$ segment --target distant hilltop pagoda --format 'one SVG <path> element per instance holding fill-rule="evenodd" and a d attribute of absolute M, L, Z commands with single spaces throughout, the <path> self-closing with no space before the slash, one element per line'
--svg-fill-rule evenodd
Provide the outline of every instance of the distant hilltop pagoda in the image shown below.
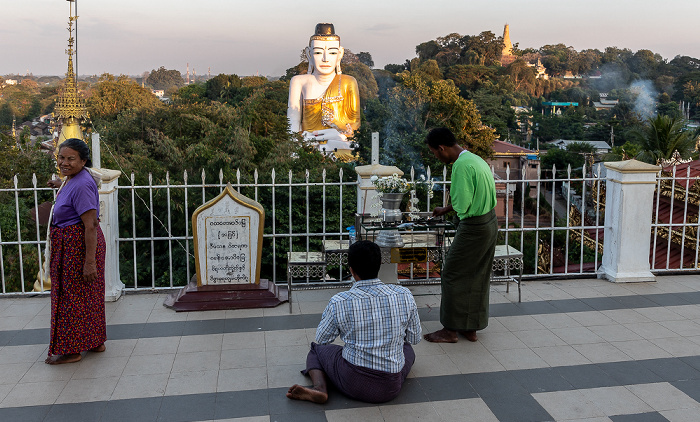
<path fill-rule="evenodd" d="M 506 66 L 510 64 L 518 58 L 513 54 L 513 45 L 510 39 L 509 30 L 509 25 L 505 24 L 504 28 L 503 39 L 504 47 L 502 51 L 501 60 L 501 65 Z"/>
<path fill-rule="evenodd" d="M 73 25 L 79 16 L 74 16 L 72 6 L 74 1 L 70 0 L 71 6 L 68 31 L 69 30 L 68 48 L 66 51 L 69 57 L 64 89 L 56 103 L 53 115 L 60 127 L 60 132 L 57 138 L 54 139 L 54 154 L 57 154 L 59 145 L 68 139 L 77 138 L 85 141 L 84 135 L 81 127 L 89 122 L 89 115 L 86 109 L 84 99 L 79 96 L 77 88 L 77 79 L 74 70 L 73 57 L 75 53 L 74 44 L 75 40 L 73 36 Z"/>

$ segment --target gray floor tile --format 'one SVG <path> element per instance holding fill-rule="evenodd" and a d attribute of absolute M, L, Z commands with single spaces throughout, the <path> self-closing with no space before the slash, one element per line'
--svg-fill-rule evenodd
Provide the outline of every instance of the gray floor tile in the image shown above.
<path fill-rule="evenodd" d="M 700 379 L 700 371 L 689 365 L 679 358 L 669 358 L 667 359 L 654 359 L 638 361 L 641 365 L 650 370 L 667 382 L 687 380 L 696 379 L 694 380 Z"/>
<path fill-rule="evenodd" d="M 664 381 L 661 377 L 650 370 L 638 362 L 632 361 L 628 361 L 626 362 L 615 362 L 598 364 L 599 367 L 617 381 L 618 385 L 639 384 L 658 382 Z"/>
<path fill-rule="evenodd" d="M 144 324 L 143 329 L 140 335 L 140 338 L 158 337 L 177 337 L 183 335 L 185 324 L 183 321 L 177 321 L 173 322 L 168 322 L 150 323 Z"/>
<path fill-rule="evenodd" d="M 138 339 L 140 336 L 146 324 L 140 323 L 134 324 L 107 324 L 107 338 L 111 340 L 130 339 Z"/>
<path fill-rule="evenodd" d="M 44 405 L 40 406 L 28 406 L 22 407 L 0 408 L 0 420 L 3 421 L 42 422 L 51 409 L 52 405 Z"/>
<path fill-rule="evenodd" d="M 697 380 L 686 380 L 682 381 L 671 382 L 671 385 L 678 389 L 696 401 L 700 403 L 700 382 Z"/>
<path fill-rule="evenodd" d="M 270 407 L 268 403 L 268 390 L 246 390 L 248 391 L 225 392 L 217 393 L 214 405 L 214 419 L 221 419 L 238 418 L 265 415 L 270 414 Z"/>
<path fill-rule="evenodd" d="M 563 300 L 558 300 L 553 302 L 552 305 L 561 312 L 565 312 L 570 313 L 592 311 L 595 309 L 580 299 L 565 299 Z"/>
<path fill-rule="evenodd" d="M 31 345 L 40 344 L 48 344 L 50 337 L 50 329 L 46 328 L 39 328 L 37 329 L 24 329 L 18 332 L 4 345 L 9 346 Z M 0 338 L 0 342 L 2 342 L 1 336 Z"/>
<path fill-rule="evenodd" d="M 12 339 L 14 336 L 21 332 L 21 330 L 2 330 L 4 331 L 0 331 L 0 347 L 7 345 Z"/>
<path fill-rule="evenodd" d="M 502 396 L 529 394 L 510 372 L 505 371 L 483 374 L 469 374 L 465 375 L 469 384 L 473 387 L 474 391 L 481 397 Z"/>
<path fill-rule="evenodd" d="M 613 377 L 597 365 L 582 365 L 580 366 L 568 366 L 553 368 L 557 372 L 576 389 L 594 388 L 620 385 Z"/>
<path fill-rule="evenodd" d="M 100 401 L 98 402 L 59 404 L 53 405 L 44 420 L 44 422 L 92 422 L 100 420 L 107 407 L 107 401 Z"/>
<path fill-rule="evenodd" d="M 555 419 L 529 394 L 511 394 L 505 393 L 501 395 L 490 395 L 482 398 L 494 415 L 498 418 L 499 422 L 532 422 L 551 421 Z"/>
<path fill-rule="evenodd" d="M 433 401 L 465 399 L 479 397 L 469 383 L 465 375 L 451 375 L 453 376 L 429 377 L 424 377 L 417 380 L 424 393 L 425 393 L 429 400 Z"/>
<path fill-rule="evenodd" d="M 316 411 L 300 413 L 288 414 L 271 414 L 270 419 L 276 422 L 328 422 L 324 411 L 322 410 L 316 410 Z"/>
<path fill-rule="evenodd" d="M 525 388 L 525 390 L 531 393 L 572 390 L 574 388 L 570 382 L 564 378 L 560 372 L 553 368 L 541 368 L 534 369 L 510 371 L 516 381 Z"/>
<path fill-rule="evenodd" d="M 186 422 L 208 420 L 214 419 L 215 412 L 216 396 L 215 392 L 210 394 L 185 395 L 179 396 L 166 396 L 162 398 L 160 409 L 158 415 L 158 422 Z"/>
<path fill-rule="evenodd" d="M 645 297 L 660 306 L 674 306 L 687 305 L 691 303 L 686 299 L 685 294 L 677 293 L 661 293 L 663 294 L 647 295 Z"/>
<path fill-rule="evenodd" d="M 124 400 L 110 400 L 105 409 L 102 418 L 99 422 L 152 422 L 157 420 L 161 405 L 162 397 L 153 397 L 151 398 L 140 398 Z"/>
<path fill-rule="evenodd" d="M 595 310 L 599 311 L 604 310 L 623 309 L 626 307 L 616 299 L 609 297 L 598 297 L 594 298 L 585 298 L 581 299 L 584 303 L 588 305 Z"/>
<path fill-rule="evenodd" d="M 610 416 L 610 419 L 614 422 L 668 422 L 668 419 L 663 416 L 657 412 L 649 412 L 645 413 L 624 415 Z"/>
<path fill-rule="evenodd" d="M 183 322 L 185 323 L 182 334 L 183 336 L 190 335 L 219 334 L 223 333 L 224 331 L 225 320 L 221 319 L 215 319 L 211 320 L 195 320 Z"/>

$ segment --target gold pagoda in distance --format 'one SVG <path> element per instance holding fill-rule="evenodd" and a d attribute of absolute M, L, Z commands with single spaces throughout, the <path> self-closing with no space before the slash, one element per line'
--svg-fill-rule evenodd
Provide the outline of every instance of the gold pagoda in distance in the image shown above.
<path fill-rule="evenodd" d="M 77 78 L 74 71 L 73 57 L 75 53 L 74 44 L 75 40 L 73 36 L 73 24 L 77 21 L 78 17 L 73 15 L 73 4 L 74 0 L 69 0 L 70 6 L 68 49 L 66 51 L 69 57 L 64 89 L 56 103 L 53 115 L 56 120 L 61 127 L 59 135 L 54 141 L 54 156 L 58 151 L 59 145 L 69 138 L 76 138 L 85 140 L 81 126 L 89 122 L 89 115 L 86 109 L 84 99 L 79 96 L 77 86 Z"/>

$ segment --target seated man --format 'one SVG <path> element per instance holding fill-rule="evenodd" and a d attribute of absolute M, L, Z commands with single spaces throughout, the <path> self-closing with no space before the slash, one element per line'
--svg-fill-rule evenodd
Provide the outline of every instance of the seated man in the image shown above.
<path fill-rule="evenodd" d="M 302 373 L 311 377 L 313 387 L 293 385 L 286 394 L 288 398 L 324 403 L 328 400 L 326 377 L 342 392 L 353 399 L 373 403 L 387 402 L 397 396 L 415 360 L 415 355 L 411 345 L 420 342 L 421 328 L 416 303 L 410 291 L 403 286 L 383 284 L 377 277 L 381 262 L 381 250 L 375 243 L 368 241 L 359 241 L 349 246 L 348 263 L 355 282 L 351 289 L 334 295 L 323 313 L 316 335 L 316 343 L 312 342 L 305 369 Z M 329 344 L 339 335 L 346 345 Z"/>

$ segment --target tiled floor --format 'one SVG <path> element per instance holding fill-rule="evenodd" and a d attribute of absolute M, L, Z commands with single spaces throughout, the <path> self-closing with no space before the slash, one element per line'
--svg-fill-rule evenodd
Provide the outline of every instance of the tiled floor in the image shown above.
<path fill-rule="evenodd" d="M 658 421 L 700 421 L 700 275 L 661 276 L 656 283 L 614 284 L 594 279 L 528 282 L 523 288 L 523 303 L 517 303 L 517 293 L 505 294 L 505 285 L 492 285 L 490 323 L 476 343 L 436 344 L 422 342 L 415 347 L 417 360 L 399 398 L 379 406 L 356 402 L 332 391 L 328 404 L 320 405 L 289 400 L 283 395 L 290 384 L 310 382 L 300 372 L 323 307 L 335 290 L 296 292 L 291 316 L 287 304 L 271 309 L 176 313 L 162 306 L 165 294 L 128 294 L 115 303 L 107 303 L 108 333 L 107 352 L 86 354 L 80 363 L 52 367 L 43 363 L 47 350 L 49 319 L 49 297 L 0 298 L 0 421 L 236 421 L 245 422 L 290 421 L 585 421 L 589 422 Z M 439 286 L 415 286 L 410 288 L 416 297 L 425 333 L 439 328 Z"/>

